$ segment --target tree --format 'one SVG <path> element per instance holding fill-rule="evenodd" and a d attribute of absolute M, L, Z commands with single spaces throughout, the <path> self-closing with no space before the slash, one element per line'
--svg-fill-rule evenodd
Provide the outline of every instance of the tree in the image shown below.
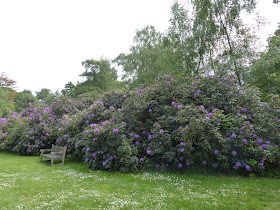
<path fill-rule="evenodd" d="M 2 74 L 1 72 L 0 79 L 0 85 L 2 88 L 6 88 L 12 90 L 14 90 L 15 87 L 14 87 L 16 83 L 14 80 L 10 79 L 6 76 L 4 72 Z"/>
<path fill-rule="evenodd" d="M 250 74 L 250 83 L 260 88 L 261 91 L 266 94 L 270 93 L 273 94 L 280 94 L 280 23 L 277 30 L 273 33 L 275 34 L 269 38 L 268 41 L 268 45 L 266 50 L 261 54 L 260 58 L 254 61 L 250 69 L 251 69 Z"/>
<path fill-rule="evenodd" d="M 115 68 L 111 67 L 111 62 L 107 59 L 102 58 L 99 60 L 95 60 L 93 59 L 82 62 L 82 64 L 85 68 L 87 70 L 83 72 L 80 76 L 84 77 L 85 81 L 76 85 L 75 91 L 79 92 L 79 89 L 81 93 L 92 91 L 104 92 L 110 90 L 112 86 L 113 82 L 117 80 L 117 72 Z"/>
<path fill-rule="evenodd" d="M 51 104 L 55 99 L 56 98 L 55 96 L 50 89 L 44 88 L 43 88 L 38 92 L 36 92 L 36 95 L 37 99 L 38 99 L 43 102 L 47 104 Z"/>
<path fill-rule="evenodd" d="M 137 87 L 140 84 L 148 83 L 152 83 L 154 79 L 158 78 L 165 73 L 169 72 L 173 68 L 170 66 L 171 62 L 167 62 L 168 49 L 165 44 L 163 34 L 157 31 L 154 26 L 147 26 L 140 30 L 137 30 L 133 40 L 133 44 L 130 48 L 130 53 L 126 54 L 122 53 L 116 58 L 114 60 L 118 65 L 123 67 L 124 74 L 122 79 L 127 82 L 128 86 L 131 88 Z"/>
<path fill-rule="evenodd" d="M 14 107 L 13 100 L 11 100 L 11 92 L 8 90 L 2 87 L 0 87 L 0 117 L 4 117 L 9 116 L 7 115 L 11 112 L 9 111 L 14 111 Z"/>
<path fill-rule="evenodd" d="M 35 96 L 33 96 L 32 92 L 29 90 L 24 90 L 24 91 L 17 93 L 15 99 L 14 98 L 16 112 L 21 112 L 21 111 L 29 106 L 29 103 L 32 103 L 36 101 L 37 100 Z"/>
<path fill-rule="evenodd" d="M 73 93 L 76 87 L 72 82 L 67 82 L 69 83 L 65 84 L 64 88 L 61 92 L 63 96 L 73 96 L 74 93 Z"/>

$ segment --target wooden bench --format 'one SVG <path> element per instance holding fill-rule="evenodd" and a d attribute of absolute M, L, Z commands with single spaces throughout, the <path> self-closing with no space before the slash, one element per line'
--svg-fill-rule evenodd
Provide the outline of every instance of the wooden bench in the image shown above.
<path fill-rule="evenodd" d="M 52 166 L 57 165 L 64 165 L 65 156 L 66 154 L 67 146 L 58 146 L 52 145 L 52 148 L 50 149 L 41 149 L 40 152 L 41 152 L 40 157 L 41 162 L 43 161 L 42 159 L 43 157 L 48 159 L 51 160 L 51 164 Z M 61 159 L 62 161 L 62 163 L 56 164 L 54 164 L 54 160 L 56 160 L 57 159 Z M 46 153 L 47 152 L 49 153 Z"/>

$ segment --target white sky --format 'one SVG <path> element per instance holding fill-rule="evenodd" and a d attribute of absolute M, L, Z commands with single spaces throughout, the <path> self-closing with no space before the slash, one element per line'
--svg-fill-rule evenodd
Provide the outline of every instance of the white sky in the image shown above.
<path fill-rule="evenodd" d="M 28 89 L 34 92 L 39 91 L 43 88 L 48 88 L 54 91 L 58 89 L 63 89 L 65 84 L 71 81 L 74 83 L 81 79 L 80 74 L 85 70 L 80 63 L 87 59 L 98 59 L 102 56 L 112 59 L 120 54 L 129 52 L 129 48 L 133 42 L 133 38 L 137 29 L 141 29 L 148 25 L 153 25 L 159 30 L 163 32 L 169 27 L 170 11 L 174 0 L 0 0 L 0 73 L 5 72 L 8 77 L 17 81 L 17 91 Z M 280 22 L 280 4 L 272 4 L 273 0 L 259 0 L 258 10 L 260 10 L 260 14 L 272 23 L 260 31 L 263 40 L 268 39 L 268 34 L 272 34 L 277 29 L 277 22 Z"/>

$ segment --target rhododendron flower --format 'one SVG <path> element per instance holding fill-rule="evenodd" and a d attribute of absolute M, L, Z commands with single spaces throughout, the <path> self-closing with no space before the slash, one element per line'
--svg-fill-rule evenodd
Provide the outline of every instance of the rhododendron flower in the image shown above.
<path fill-rule="evenodd" d="M 152 112 L 152 109 L 149 109 L 149 112 Z"/>
<path fill-rule="evenodd" d="M 246 165 L 245 167 L 246 171 L 250 171 L 251 169 L 250 165 Z"/>
<path fill-rule="evenodd" d="M 245 139 L 242 139 L 242 142 L 247 143 L 249 142 Z"/>
<path fill-rule="evenodd" d="M 184 106 L 182 105 L 178 105 L 178 109 L 182 108 Z"/>
<path fill-rule="evenodd" d="M 218 164 L 214 163 L 212 165 L 213 168 L 217 168 L 218 166 Z"/>
<path fill-rule="evenodd" d="M 139 145 L 139 141 L 137 141 L 136 140 L 135 145 Z"/>
<path fill-rule="evenodd" d="M 180 142 L 180 145 L 183 146 L 186 144 L 184 142 Z"/>
<path fill-rule="evenodd" d="M 235 156 L 237 155 L 237 152 L 236 151 L 232 151 L 232 155 Z"/>
<path fill-rule="evenodd" d="M 209 117 L 204 118 L 207 120 L 209 120 Z"/>
<path fill-rule="evenodd" d="M 118 133 L 120 131 L 117 129 L 113 129 L 114 134 L 115 133 Z"/>
<path fill-rule="evenodd" d="M 179 151 L 184 152 L 184 148 L 180 148 L 182 149 Z"/>
<path fill-rule="evenodd" d="M 182 168 L 183 164 L 182 166 L 182 163 L 179 163 L 178 166 L 178 168 Z"/>
<path fill-rule="evenodd" d="M 205 109 L 203 105 L 202 104 L 199 108 L 201 109 L 199 110 L 204 110 Z"/>
<path fill-rule="evenodd" d="M 267 148 L 267 146 L 268 145 L 264 144 L 262 146 L 263 149 Z"/>
<path fill-rule="evenodd" d="M 205 160 L 203 160 L 202 164 L 205 165 L 207 164 L 207 161 Z"/>
<path fill-rule="evenodd" d="M 247 108 L 242 108 L 242 111 L 246 112 L 247 110 Z"/>
<path fill-rule="evenodd" d="M 236 162 L 235 166 L 236 165 L 238 167 L 240 167 L 242 164 L 240 162 Z"/>
<path fill-rule="evenodd" d="M 97 132 L 98 134 L 99 130 L 98 127 L 97 129 L 96 127 L 95 132 Z"/>
<path fill-rule="evenodd" d="M 208 117 L 213 117 L 213 115 L 214 114 L 210 113 L 209 112 Z"/>
<path fill-rule="evenodd" d="M 171 105 L 175 105 L 177 103 L 173 101 L 171 104 Z"/>
<path fill-rule="evenodd" d="M 232 137 L 235 138 L 238 136 L 234 133 L 232 133 Z"/>
<path fill-rule="evenodd" d="M 257 142 L 260 144 L 263 142 L 262 139 L 258 139 Z"/>
<path fill-rule="evenodd" d="M 147 154 L 151 154 L 151 151 L 149 150 L 146 151 Z"/>
<path fill-rule="evenodd" d="M 214 150 L 214 154 L 217 155 L 219 154 L 219 151 L 218 150 Z"/>

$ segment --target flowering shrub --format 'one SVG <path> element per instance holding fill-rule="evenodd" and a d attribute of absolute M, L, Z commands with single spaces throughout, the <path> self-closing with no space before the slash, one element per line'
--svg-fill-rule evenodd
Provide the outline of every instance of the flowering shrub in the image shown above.
<path fill-rule="evenodd" d="M 92 97 L 86 96 L 75 99 L 61 98 L 49 107 L 43 104 L 32 104 L 20 114 L 12 113 L 7 119 L 3 118 L 0 121 L 0 144 L 2 149 L 13 151 L 22 154 L 38 154 L 40 148 L 49 148 L 51 144 L 68 145 L 68 155 L 88 163 L 89 168 L 119 171 L 130 171 L 145 167 L 186 169 L 192 164 L 199 164 L 225 171 L 235 170 L 242 172 L 260 172 L 279 165 L 280 157 L 279 147 L 280 143 L 280 105 L 278 96 L 273 97 L 269 103 L 261 103 L 258 90 L 251 87 L 237 85 L 233 76 L 220 72 L 220 75 L 208 75 L 204 77 L 184 78 L 173 78 L 166 74 L 154 84 L 147 87 L 140 87 L 134 91 L 105 93 L 101 96 Z"/>

